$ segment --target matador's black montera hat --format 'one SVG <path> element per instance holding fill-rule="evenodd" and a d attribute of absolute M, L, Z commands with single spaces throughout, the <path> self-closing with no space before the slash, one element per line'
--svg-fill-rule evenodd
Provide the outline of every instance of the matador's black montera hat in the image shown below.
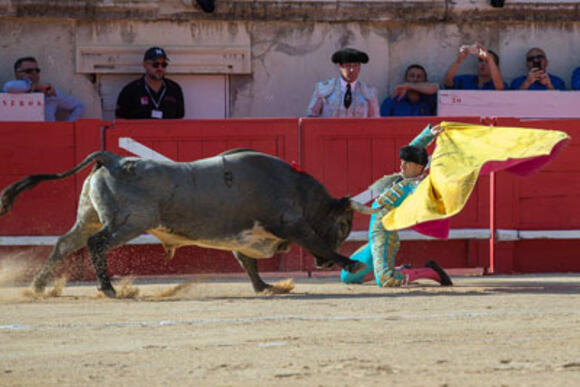
<path fill-rule="evenodd" d="M 344 48 L 337 51 L 332 55 L 331 59 L 333 63 L 341 64 L 348 63 L 366 63 L 370 60 L 366 53 L 356 49 L 350 48 Z"/>
<path fill-rule="evenodd" d="M 408 145 L 401 148 L 399 152 L 399 156 L 402 160 L 415 163 L 424 166 L 426 166 L 428 162 L 428 155 L 426 149 L 422 147 L 412 146 L 413 145 Z"/>

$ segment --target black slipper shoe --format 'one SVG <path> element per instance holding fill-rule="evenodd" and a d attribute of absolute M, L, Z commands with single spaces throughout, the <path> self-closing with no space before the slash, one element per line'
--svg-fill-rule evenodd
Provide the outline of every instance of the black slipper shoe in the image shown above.
<path fill-rule="evenodd" d="M 450 278 L 446 272 L 433 260 L 429 260 L 424 266 L 432 269 L 439 274 L 439 275 L 441 279 L 441 286 L 453 286 L 453 284 Z"/>

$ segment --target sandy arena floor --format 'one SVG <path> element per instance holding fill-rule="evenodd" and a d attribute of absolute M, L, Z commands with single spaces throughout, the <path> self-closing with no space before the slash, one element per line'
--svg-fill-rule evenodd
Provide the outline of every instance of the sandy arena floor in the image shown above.
<path fill-rule="evenodd" d="M 254 295 L 248 280 L 198 280 L 188 283 L 175 280 L 117 285 L 117 289 L 128 298 L 111 300 L 96 296 L 96 284 L 68 284 L 59 297 L 31 298 L 27 287 L 3 285 L 0 289 L 0 386 L 114 385 L 119 386 L 166 385 L 231 386 L 371 386 L 376 385 L 427 386 L 580 386 L 580 274 L 571 275 L 456 277 L 454 288 L 441 288 L 428 282 L 403 289 L 380 289 L 372 283 L 348 287 L 332 279 L 297 279 L 292 294 L 271 296 Z"/>

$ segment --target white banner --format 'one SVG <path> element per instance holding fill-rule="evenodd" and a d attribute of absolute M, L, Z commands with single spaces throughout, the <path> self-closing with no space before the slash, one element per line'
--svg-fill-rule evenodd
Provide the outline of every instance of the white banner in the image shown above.
<path fill-rule="evenodd" d="M 21 94 L 5 93 L 0 93 L 0 121 L 44 121 L 44 95 L 41 93 L 25 93 Z"/>
<path fill-rule="evenodd" d="M 525 91 L 515 90 L 511 91 L 479 90 L 439 90 L 438 95 L 438 115 L 451 117 L 458 116 L 503 117 L 530 118 L 580 118 L 580 92 L 572 91 Z"/>

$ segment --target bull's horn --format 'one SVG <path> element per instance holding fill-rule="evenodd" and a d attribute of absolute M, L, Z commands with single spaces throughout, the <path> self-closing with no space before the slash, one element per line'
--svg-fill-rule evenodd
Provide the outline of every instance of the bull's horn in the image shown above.
<path fill-rule="evenodd" d="M 371 215 L 379 211 L 381 209 L 379 208 L 373 208 L 360 203 L 351 199 L 350 201 L 350 205 L 351 209 L 357 212 L 367 215 Z"/>

